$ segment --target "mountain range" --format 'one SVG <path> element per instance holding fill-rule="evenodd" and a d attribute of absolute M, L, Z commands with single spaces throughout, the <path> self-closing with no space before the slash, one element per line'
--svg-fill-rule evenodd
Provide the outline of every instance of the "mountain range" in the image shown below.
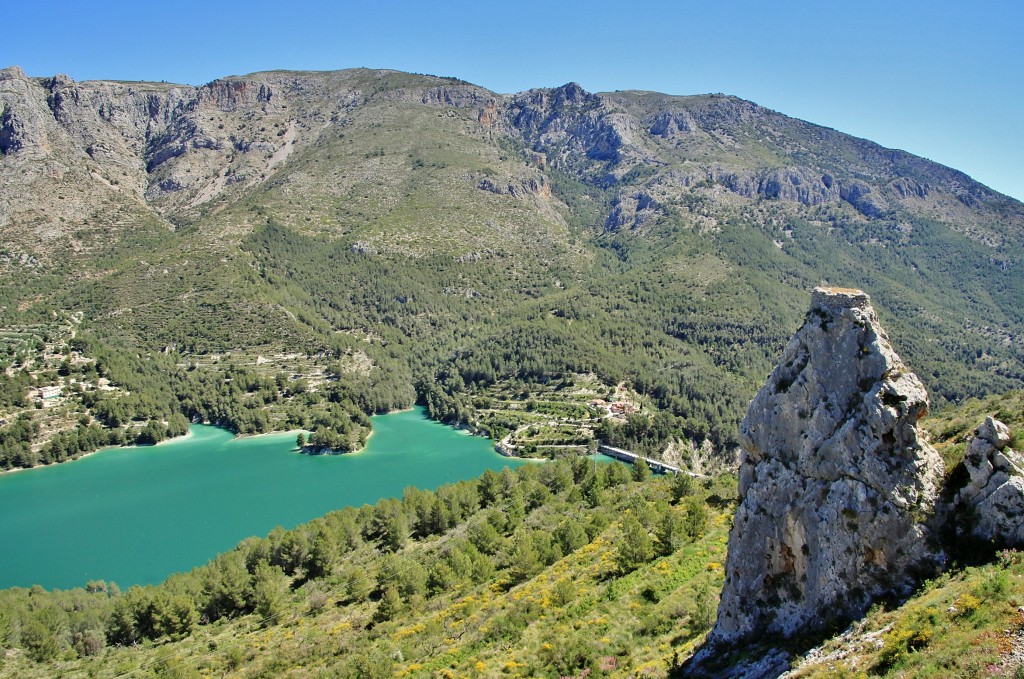
<path fill-rule="evenodd" d="M 92 341 L 125 352 L 172 352 L 182 364 L 227 352 L 306 356 L 316 364 L 344 356 L 374 367 L 377 381 L 403 393 L 446 400 L 445 416 L 473 419 L 472 387 L 509 380 L 545 381 L 571 373 L 593 373 L 609 384 L 627 382 L 667 416 L 669 435 L 731 443 L 742 411 L 801 319 L 811 288 L 821 283 L 864 288 L 907 359 L 939 404 L 1019 387 L 1024 383 L 1024 206 L 947 167 L 721 94 L 682 96 L 636 91 L 590 94 L 574 83 L 505 96 L 454 78 L 362 69 L 327 72 L 274 71 L 222 78 L 202 86 L 112 81 L 76 82 L 65 76 L 34 78 L 11 66 L 0 71 L 0 320 L 10 328 L 59 311 L 72 314 Z"/>

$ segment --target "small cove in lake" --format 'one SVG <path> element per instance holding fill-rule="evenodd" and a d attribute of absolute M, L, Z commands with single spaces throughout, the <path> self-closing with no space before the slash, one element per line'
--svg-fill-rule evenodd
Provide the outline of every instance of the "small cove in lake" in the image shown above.
<path fill-rule="evenodd" d="M 336 509 L 375 502 L 384 497 L 398 497 L 407 485 L 431 490 L 449 482 L 478 477 L 482 472 L 525 463 L 496 454 L 491 439 L 476 437 L 428 419 L 421 408 L 372 417 L 374 433 L 363 452 L 351 455 L 304 455 L 296 452 L 294 432 L 235 439 L 227 430 L 195 424 L 189 436 L 156 446 L 107 449 L 82 460 L 0 476 L 0 588 L 38 584 L 48 588 L 72 588 L 100 579 L 126 586 L 158 583 L 172 573 L 196 567 L 251 535 L 264 535 L 278 525 L 289 528 Z"/>

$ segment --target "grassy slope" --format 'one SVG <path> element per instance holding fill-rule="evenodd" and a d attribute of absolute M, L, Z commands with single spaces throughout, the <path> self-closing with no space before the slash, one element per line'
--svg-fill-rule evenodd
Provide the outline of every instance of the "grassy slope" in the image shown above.
<path fill-rule="evenodd" d="M 848 677 L 877 676 L 892 677 L 967 678 L 987 676 L 1018 677 L 1024 669 L 1024 618 L 1019 609 L 1024 603 L 1024 563 L 1019 552 L 1011 552 L 1000 558 L 997 563 L 954 570 L 926 583 L 911 600 L 892 610 L 877 607 L 844 634 L 825 643 L 796 666 L 793 677 Z"/>

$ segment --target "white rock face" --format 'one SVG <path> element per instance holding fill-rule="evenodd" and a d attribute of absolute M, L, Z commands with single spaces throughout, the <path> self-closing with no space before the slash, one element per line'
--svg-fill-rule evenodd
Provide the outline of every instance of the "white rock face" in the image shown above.
<path fill-rule="evenodd" d="M 955 502 L 960 508 L 969 510 L 969 529 L 975 538 L 987 541 L 994 541 L 1009 547 L 1024 547 L 1024 456 L 1008 447 L 1010 439 L 1009 430 L 1002 422 L 989 417 L 976 429 L 974 438 L 970 442 L 963 462 L 971 480 L 957 495 Z"/>
<path fill-rule="evenodd" d="M 783 358 L 753 400 L 741 425 L 740 503 L 730 536 L 724 590 L 710 644 L 739 641 L 763 634 L 787 636 L 860 616 L 878 596 L 907 591 L 922 573 L 934 571 L 943 558 L 924 522 L 933 514 L 944 467 L 940 457 L 919 433 L 915 423 L 927 412 L 927 395 L 919 379 L 904 366 L 889 344 L 865 293 L 855 290 L 817 288 L 804 324 L 787 346 Z"/>

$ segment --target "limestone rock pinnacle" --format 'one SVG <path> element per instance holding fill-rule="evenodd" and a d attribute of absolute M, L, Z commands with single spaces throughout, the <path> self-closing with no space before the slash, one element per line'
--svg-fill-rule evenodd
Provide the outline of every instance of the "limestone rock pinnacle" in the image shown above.
<path fill-rule="evenodd" d="M 920 434 L 915 424 L 928 410 L 925 387 L 893 351 L 864 291 L 836 288 L 816 288 L 804 324 L 789 343 L 780 362 L 751 403 L 741 426 L 740 503 L 729 540 L 725 586 L 710 643 L 737 642 L 758 635 L 789 636 L 858 617 L 880 596 L 908 591 L 920 575 L 936 568 L 942 557 L 925 522 L 934 512 L 943 471 L 942 459 Z"/>

